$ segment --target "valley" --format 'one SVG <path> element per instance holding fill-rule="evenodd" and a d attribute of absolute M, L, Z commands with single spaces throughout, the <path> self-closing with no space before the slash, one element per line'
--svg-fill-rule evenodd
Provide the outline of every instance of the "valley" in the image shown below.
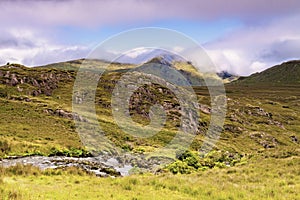
<path fill-rule="evenodd" d="M 81 99 L 73 94 L 73 86 L 77 71 L 83 60 L 76 60 L 33 68 L 12 64 L 0 67 L 0 116 L 0 154 L 3 164 L 9 160 L 32 158 L 43 156 L 51 159 L 62 158 L 66 164 L 59 165 L 56 169 L 40 169 L 35 165 L 13 165 L 9 167 L 1 166 L 0 170 L 1 194 L 3 199 L 82 199 L 86 198 L 93 199 L 166 199 L 166 193 L 174 199 L 283 199 L 298 199 L 300 187 L 299 171 L 300 153 L 299 143 L 300 137 L 300 91 L 299 76 L 295 76 L 300 70 L 299 62 L 284 63 L 284 73 L 276 67 L 269 69 L 268 74 L 280 73 L 280 82 L 275 82 L 278 76 L 265 77 L 263 73 L 235 80 L 225 84 L 227 107 L 225 122 L 219 139 L 212 151 L 201 157 L 198 152 L 205 138 L 205 134 L 209 126 L 211 113 L 211 102 L 208 88 L 201 85 L 201 75 L 194 72 L 189 63 L 175 63 L 175 69 L 183 74 L 193 84 L 193 89 L 197 95 L 199 106 L 199 123 L 195 137 L 188 150 L 165 166 L 156 163 L 152 165 L 132 159 L 127 159 L 124 163 L 132 167 L 128 172 L 129 176 L 113 178 L 117 175 L 112 173 L 106 178 L 100 178 L 86 168 L 71 164 L 73 159 L 83 160 L 93 158 L 98 153 L 95 149 L 85 146 L 77 132 L 75 121 L 80 123 L 91 122 L 91 118 L 72 112 L 72 101 L 80 105 Z M 169 143 L 176 134 L 176 129 L 180 124 L 180 110 L 177 99 L 167 88 L 154 84 L 139 88 L 130 100 L 130 117 L 142 127 L 150 123 L 149 111 L 151 104 L 160 103 L 166 110 L 166 123 L 163 129 L 152 137 L 140 138 L 127 134 L 119 128 L 112 115 L 111 100 L 112 91 L 122 74 L 135 65 L 112 63 L 99 81 L 96 92 L 95 105 L 98 122 L 105 134 L 116 147 L 129 154 L 145 156 Z M 116 152 L 107 152 L 110 157 L 123 160 Z M 107 170 L 113 173 L 116 166 L 107 166 Z M 104 61 L 94 60 L 100 69 Z M 33 189 L 39 186 L 39 191 Z M 132 193 L 137 189 L 139 193 Z M 178 187 L 179 182 L 183 187 Z"/>

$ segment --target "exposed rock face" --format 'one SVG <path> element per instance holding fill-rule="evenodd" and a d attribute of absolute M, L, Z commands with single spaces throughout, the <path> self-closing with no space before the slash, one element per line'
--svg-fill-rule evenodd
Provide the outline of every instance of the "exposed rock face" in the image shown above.
<path fill-rule="evenodd" d="M 144 85 L 144 86 L 137 89 L 133 94 L 130 99 L 129 105 L 129 109 L 130 113 L 135 113 L 141 115 L 146 118 L 149 119 L 150 115 L 149 110 L 151 105 L 157 104 L 161 104 L 166 111 L 170 118 L 170 119 L 175 120 L 173 121 L 178 120 L 181 115 L 181 114 L 177 112 L 180 110 L 180 105 L 177 99 L 171 91 L 158 85 L 154 84 L 149 84 L 151 85 Z"/>
<path fill-rule="evenodd" d="M 114 87 L 114 93 L 121 97 L 120 99 L 115 102 L 114 108 L 123 108 L 126 104 L 129 105 L 129 113 L 132 115 L 136 114 L 144 117 L 150 120 L 151 113 L 149 111 L 151 107 L 158 104 L 162 106 L 168 120 L 172 121 L 176 127 L 181 127 L 181 130 L 187 133 L 195 134 L 200 132 L 199 118 L 198 114 L 199 108 L 197 98 L 193 99 L 193 94 L 185 88 L 171 84 L 158 76 L 137 72 L 132 72 L 129 76 L 123 75 L 122 80 L 118 82 L 118 87 Z M 128 101 L 122 102 L 122 96 L 125 96 L 132 92 Z"/>
<path fill-rule="evenodd" d="M 7 68 L 1 68 L 0 71 L 0 84 L 5 84 L 11 86 L 15 86 L 17 87 L 19 92 L 20 92 L 24 91 L 22 87 L 28 88 L 28 86 L 31 86 L 29 91 L 27 95 L 30 95 L 37 96 L 41 94 L 44 94 L 48 96 L 51 96 L 54 89 L 56 89 L 58 86 L 59 81 L 64 80 L 62 79 L 68 80 L 72 79 L 72 77 L 68 72 L 60 71 L 59 73 L 54 69 L 48 69 L 42 70 L 38 73 L 34 72 L 34 73 L 30 71 L 31 70 L 24 67 L 19 67 L 16 72 L 12 73 L 10 67 Z"/>
<path fill-rule="evenodd" d="M 16 74 L 12 74 L 11 77 L 11 79 L 9 84 L 13 86 L 16 86 L 19 82 L 17 78 Z"/>

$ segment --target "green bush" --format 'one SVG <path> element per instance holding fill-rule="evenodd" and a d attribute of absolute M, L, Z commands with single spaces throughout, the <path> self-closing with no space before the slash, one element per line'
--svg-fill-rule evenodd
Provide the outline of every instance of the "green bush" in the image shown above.
<path fill-rule="evenodd" d="M 71 148 L 69 149 L 60 149 L 53 147 L 50 151 L 49 156 L 59 156 L 76 157 L 87 157 L 92 156 L 92 154 L 86 150 L 84 149 Z"/>
<path fill-rule="evenodd" d="M 177 173 L 184 174 L 190 174 L 194 169 L 185 162 L 178 160 L 172 163 L 167 166 L 167 169 L 174 174 L 179 174 Z"/>
<path fill-rule="evenodd" d="M 241 163 L 246 163 L 246 158 L 241 155 L 237 153 L 231 153 L 227 151 L 226 152 L 222 151 L 212 151 L 207 154 L 203 157 L 202 158 L 196 153 L 189 151 L 185 151 L 185 152 L 180 154 L 178 153 L 176 157 L 177 159 L 176 161 L 166 166 L 166 169 L 174 174 L 180 173 L 182 174 L 186 174 L 197 171 L 201 170 L 201 171 L 213 168 L 224 168 L 230 166 L 238 165 Z"/>
<path fill-rule="evenodd" d="M 180 155 L 177 155 L 178 160 L 185 162 L 187 165 L 192 167 L 196 169 L 197 169 L 201 166 L 199 162 L 200 160 L 199 161 L 199 156 L 190 151 L 187 151 Z"/>

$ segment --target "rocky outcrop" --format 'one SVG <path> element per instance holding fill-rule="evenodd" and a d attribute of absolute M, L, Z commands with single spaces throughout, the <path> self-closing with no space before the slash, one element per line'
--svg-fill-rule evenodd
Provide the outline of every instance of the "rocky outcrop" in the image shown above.
<path fill-rule="evenodd" d="M 270 118 L 272 118 L 272 113 L 267 112 L 263 109 L 258 106 L 248 106 L 247 110 L 247 114 L 249 115 L 256 116 L 262 116 Z"/>
<path fill-rule="evenodd" d="M 48 114 L 54 115 L 65 118 L 75 120 L 81 122 L 87 122 L 88 120 L 79 115 L 79 114 L 66 111 L 62 109 L 55 109 L 57 110 L 49 109 L 45 109 L 44 112 Z"/>
<path fill-rule="evenodd" d="M 245 111 L 248 115 L 256 117 L 260 117 L 262 119 L 266 119 L 266 124 L 273 125 L 275 125 L 283 129 L 284 129 L 284 127 L 282 123 L 273 119 L 273 114 L 270 112 L 265 111 L 264 109 L 258 106 L 254 106 L 248 105 Z"/>
<path fill-rule="evenodd" d="M 250 138 L 257 142 L 257 143 L 261 145 L 265 148 L 267 149 L 270 148 L 275 148 L 277 146 L 278 142 L 276 138 L 266 133 L 262 132 L 252 132 L 254 133 L 250 133 Z"/>
<path fill-rule="evenodd" d="M 166 114 L 166 121 L 171 123 L 175 127 L 181 127 L 182 132 L 194 134 L 200 133 L 201 126 L 199 123 L 199 105 L 196 96 L 186 88 L 172 84 L 157 76 L 149 74 L 137 72 L 133 72 L 128 75 L 123 75 L 122 80 L 118 82 L 118 86 L 114 87 L 114 94 L 116 95 L 113 107 L 122 109 L 126 107 L 125 104 L 129 105 L 129 114 L 140 116 L 150 120 L 151 115 L 150 108 L 155 105 L 160 105 Z M 124 101 L 124 97 L 129 96 L 128 101 Z"/>
<path fill-rule="evenodd" d="M 27 95 L 31 95 L 36 96 L 43 94 L 49 96 L 51 96 L 54 89 L 58 88 L 58 83 L 62 80 L 71 80 L 74 78 L 67 72 L 54 70 L 56 69 L 31 70 L 29 68 L 17 66 L 12 69 L 10 65 L 9 67 L 4 67 L 0 68 L 0 84 L 5 84 L 9 86 L 17 87 L 17 91 L 21 92 L 26 88 Z"/>
<path fill-rule="evenodd" d="M 206 105 L 202 104 L 201 104 L 199 108 L 201 112 L 205 113 L 206 114 L 211 114 L 211 108 Z"/>

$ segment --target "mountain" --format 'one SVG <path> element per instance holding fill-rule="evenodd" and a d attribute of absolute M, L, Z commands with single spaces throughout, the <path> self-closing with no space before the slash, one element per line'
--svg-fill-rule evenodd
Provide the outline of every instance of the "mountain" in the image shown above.
<path fill-rule="evenodd" d="M 192 66 L 191 62 L 185 60 L 181 57 L 178 55 L 169 52 L 162 49 L 154 49 L 140 48 L 127 53 L 123 55 L 113 62 L 115 62 L 133 64 L 138 65 L 140 64 L 155 63 L 167 66 L 171 66 L 175 67 L 179 65 L 177 64 L 189 66 L 190 65 L 188 70 L 184 69 L 183 71 L 177 68 L 177 70 L 180 70 L 185 77 L 189 79 L 190 75 L 190 68 L 195 68 L 191 71 L 195 72 L 191 75 L 198 77 L 195 79 L 203 79 L 199 77 L 203 76 L 203 74 L 198 72 L 194 66 Z M 223 83 L 227 83 L 237 79 L 239 77 L 236 75 L 234 75 L 226 71 L 222 71 L 215 74 L 225 82 Z M 203 85 L 203 83 L 201 83 L 193 78 L 191 78 L 195 80 L 191 81 L 189 80 L 190 84 L 195 85 Z"/>
<path fill-rule="evenodd" d="M 66 152 L 65 150 L 84 149 L 76 132 L 74 120 L 85 122 L 90 120 L 89 115 L 80 117 L 78 113 L 72 113 L 72 99 L 77 106 L 91 95 L 79 92 L 73 98 L 73 87 L 76 79 L 77 71 L 83 60 L 77 60 L 30 68 L 15 64 L 0 67 L 0 113 L 2 117 L 0 121 L 0 158 L 9 155 L 48 155 Z M 222 137 L 217 148 L 240 152 L 253 152 L 261 148 L 268 149 L 276 148 L 275 154 L 293 148 L 297 141 L 300 124 L 299 96 L 299 87 L 284 87 L 283 81 L 272 87 L 247 87 L 240 87 L 247 83 L 254 83 L 255 78 L 259 77 L 267 83 L 274 81 L 283 76 L 293 83 L 297 83 L 298 79 L 299 61 L 290 61 L 274 67 L 262 72 L 226 85 L 228 100 L 227 117 Z M 104 73 L 99 81 L 94 102 L 101 127 L 107 137 L 113 140 L 115 145 L 130 151 L 149 151 L 166 145 L 174 135 L 179 126 L 182 115 L 180 111 L 180 104 L 174 94 L 166 88 L 157 84 L 150 84 L 139 88 L 132 96 L 129 103 L 130 115 L 141 126 L 149 124 L 151 120 L 149 112 L 152 105 L 161 104 L 166 111 L 166 127 L 157 135 L 147 138 L 138 138 L 127 134 L 120 130 L 111 113 L 112 105 L 111 106 L 112 93 L 118 82 L 129 69 L 137 68 L 136 73 L 147 70 L 162 77 L 160 81 L 168 79 L 177 81 L 179 72 L 189 83 L 202 82 L 197 74 L 197 70 L 190 63 L 184 62 L 173 62 L 172 66 L 156 65 L 166 61 L 158 57 L 140 66 L 118 63 L 112 63 L 108 70 Z M 192 150 L 197 150 L 201 147 L 202 135 L 208 128 L 210 121 L 211 105 L 209 93 L 205 87 L 198 87 L 195 83 L 193 86 L 201 104 L 199 110 L 201 117 L 195 142 L 191 146 Z M 105 61 L 92 60 L 90 64 L 94 66 L 105 66 Z M 227 72 L 218 75 L 226 79 L 232 77 Z M 92 70 L 86 72 L 85 76 L 93 78 L 94 74 Z M 126 80 L 133 84 L 136 79 Z M 185 84 L 178 81 L 179 85 Z M 271 77 L 266 73 L 272 73 Z"/>
<path fill-rule="evenodd" d="M 175 60 L 170 56 L 165 54 L 166 55 L 161 55 L 153 58 L 147 61 L 146 63 L 154 63 L 162 65 L 171 66 L 172 66 L 172 62 Z"/>
<path fill-rule="evenodd" d="M 293 60 L 291 61 L 285 62 L 279 65 L 274 66 L 265 70 L 261 72 L 252 74 L 248 77 L 241 77 L 236 81 L 232 82 L 235 84 L 260 84 L 281 85 L 289 85 L 300 84 L 300 60 Z"/>
<path fill-rule="evenodd" d="M 217 72 L 217 74 L 220 78 L 224 80 L 224 82 L 230 82 L 235 80 L 238 79 L 238 76 L 230 73 L 226 71 L 220 71 L 222 72 Z"/>
<path fill-rule="evenodd" d="M 184 61 L 184 59 L 177 55 L 171 53 L 165 50 L 161 49 L 138 49 L 131 51 L 128 53 L 123 55 L 113 62 L 127 63 L 134 64 L 140 64 L 145 63 L 156 57 L 160 57 L 167 61 L 167 62 L 171 63 L 175 61 Z"/>
<path fill-rule="evenodd" d="M 185 83 L 178 81 L 179 85 L 184 85 L 188 84 L 192 86 L 204 86 L 208 83 L 223 81 L 225 83 L 231 82 L 239 77 L 226 71 L 222 71 L 218 73 L 212 72 L 202 72 L 198 70 L 195 66 L 193 66 L 192 62 L 188 61 L 181 60 L 174 55 L 168 54 L 163 54 L 152 58 L 146 62 L 137 67 L 136 70 L 138 70 L 157 75 L 158 76 L 163 77 L 169 80 L 173 80 L 172 82 L 174 83 L 174 80 L 183 80 L 182 78 L 186 79 Z M 169 70 L 177 71 L 177 76 Z"/>

